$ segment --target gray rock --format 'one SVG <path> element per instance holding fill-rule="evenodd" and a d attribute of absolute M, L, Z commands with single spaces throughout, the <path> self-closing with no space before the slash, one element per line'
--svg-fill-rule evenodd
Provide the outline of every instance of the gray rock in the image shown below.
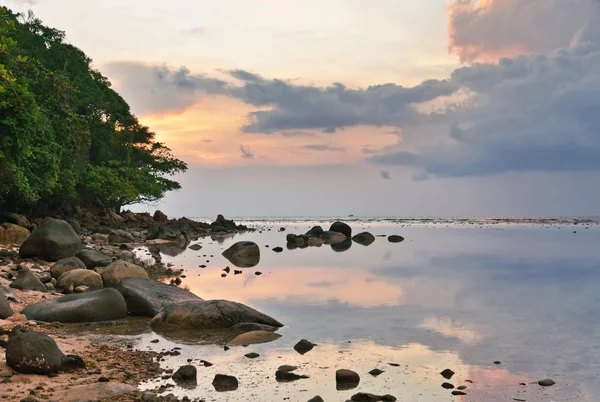
<path fill-rule="evenodd" d="M 189 365 L 184 365 L 179 368 L 172 376 L 173 380 L 177 382 L 193 382 L 193 383 L 197 382 L 197 370 L 195 366 Z"/>
<path fill-rule="evenodd" d="M 152 227 L 148 230 L 147 240 L 160 239 L 174 241 L 178 241 L 184 234 L 181 229 L 177 224 L 173 223 L 173 224 L 164 225 L 160 224 Z"/>
<path fill-rule="evenodd" d="M 242 241 L 234 244 L 221 254 L 237 267 L 241 267 L 243 268 L 256 266 L 260 260 L 260 249 L 256 243 L 248 241 Z"/>
<path fill-rule="evenodd" d="M 60 289 L 73 289 L 82 286 L 87 286 L 91 290 L 103 289 L 103 282 L 101 276 L 97 273 L 91 270 L 83 269 L 76 269 L 63 273 L 58 280 L 56 287 Z"/>
<path fill-rule="evenodd" d="M 33 290 L 43 292 L 47 291 L 44 285 L 29 269 L 22 269 L 19 273 L 17 277 L 9 286 L 16 289 L 23 290 Z"/>
<path fill-rule="evenodd" d="M 312 237 L 321 237 L 324 231 L 322 227 L 320 226 L 315 226 L 305 233 L 305 236 Z"/>
<path fill-rule="evenodd" d="M 232 391 L 238 389 L 238 381 L 236 377 L 227 375 L 217 374 L 213 380 L 212 384 L 216 391 L 221 392 Z"/>
<path fill-rule="evenodd" d="M 281 365 L 277 370 L 277 371 L 290 372 L 297 370 L 298 367 L 297 366 L 287 365 Z"/>
<path fill-rule="evenodd" d="M 548 387 L 553 385 L 556 383 L 551 379 L 545 379 L 538 381 L 538 383 L 541 386 Z"/>
<path fill-rule="evenodd" d="M 317 345 L 305 339 L 301 339 L 294 347 L 294 351 L 295 349 L 299 354 L 303 355 L 311 350 Z"/>
<path fill-rule="evenodd" d="M 16 296 L 15 292 L 11 289 L 8 287 L 0 285 L 0 296 L 4 296 L 6 298 L 15 298 Z"/>
<path fill-rule="evenodd" d="M 366 393 L 357 393 L 351 397 L 351 401 L 356 402 L 394 402 L 398 399 L 391 395 L 383 395 L 383 396 Z"/>
<path fill-rule="evenodd" d="M 39 227 L 34 230 L 21 246 L 19 250 L 19 256 L 22 258 L 28 258 L 37 257 L 43 260 L 50 261 L 55 261 L 75 255 L 81 248 L 81 240 L 70 225 L 65 221 L 51 218 L 47 218 Z"/>
<path fill-rule="evenodd" d="M 85 264 L 86 268 L 91 269 L 98 267 L 103 267 L 108 265 L 112 263 L 112 257 L 95 250 L 91 249 L 84 249 L 77 253 L 76 256 L 78 258 Z"/>
<path fill-rule="evenodd" d="M 351 227 L 347 224 L 343 222 L 336 222 L 331 225 L 329 231 L 341 233 L 345 235 L 347 237 L 351 237 L 352 235 L 352 231 Z"/>
<path fill-rule="evenodd" d="M 119 284 L 120 281 L 124 278 L 132 277 L 141 278 L 148 278 L 148 275 L 144 268 L 128 262 L 120 260 L 117 260 L 109 265 L 101 271 L 101 276 L 105 287 L 113 287 Z"/>
<path fill-rule="evenodd" d="M 355 242 L 362 245 L 367 246 L 371 245 L 375 240 L 375 236 L 368 232 L 363 232 L 354 236 L 352 239 Z"/>
<path fill-rule="evenodd" d="M 40 274 L 38 278 L 43 284 L 50 283 L 52 279 L 50 272 L 44 272 Z"/>
<path fill-rule="evenodd" d="M 130 277 L 122 279 L 115 287 L 123 296 L 127 304 L 127 307 L 131 315 L 155 317 L 165 306 L 186 301 L 201 301 L 202 299 L 187 290 L 150 279 Z"/>
<path fill-rule="evenodd" d="M 402 236 L 396 235 L 392 235 L 388 237 L 388 241 L 392 243 L 399 243 L 405 240 L 404 239 Z"/>
<path fill-rule="evenodd" d="M 183 302 L 167 306 L 152 319 L 151 323 L 152 329 L 203 329 L 230 328 L 239 323 L 246 322 L 253 322 L 278 327 L 284 326 L 274 319 L 251 308 L 242 304 L 229 301 L 220 300 L 203 301 L 199 300 Z"/>
<path fill-rule="evenodd" d="M 77 220 L 71 219 L 66 219 L 66 222 L 70 225 L 77 235 L 81 235 L 82 231 L 81 225 L 80 224 Z"/>
<path fill-rule="evenodd" d="M 47 291 L 52 292 L 56 290 L 55 285 L 51 282 L 47 283 L 45 283 L 44 286 L 45 286 Z"/>
<path fill-rule="evenodd" d="M 0 294 L 0 319 L 5 319 L 13 315 L 13 311 L 10 305 L 10 304 L 4 295 Z"/>
<path fill-rule="evenodd" d="M 28 306 L 22 312 L 28 319 L 46 322 L 87 322 L 106 321 L 119 319 L 127 317 L 127 306 L 123 297 L 117 290 L 108 287 L 107 289 L 99 290 L 86 293 L 69 295 L 54 299 L 42 301 Z"/>
<path fill-rule="evenodd" d="M 114 230 L 109 234 L 108 238 L 108 242 L 114 244 L 129 243 L 133 243 L 136 241 L 135 240 L 134 236 L 130 233 L 123 230 Z"/>
<path fill-rule="evenodd" d="M 341 369 L 336 371 L 336 386 L 337 390 L 348 390 L 357 387 L 360 382 L 360 378 L 358 374 L 351 370 L 345 369 Z"/>

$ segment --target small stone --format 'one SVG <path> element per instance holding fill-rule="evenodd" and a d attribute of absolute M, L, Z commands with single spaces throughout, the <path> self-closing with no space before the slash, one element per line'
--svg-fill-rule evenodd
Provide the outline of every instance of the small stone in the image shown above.
<path fill-rule="evenodd" d="M 502 363 L 499 361 L 494 361 L 495 366 L 496 365 L 500 365 Z"/>
<path fill-rule="evenodd" d="M 244 356 L 248 358 L 250 359 L 254 359 L 259 357 L 260 355 L 257 353 L 251 352 L 253 353 L 249 353 Z"/>
<path fill-rule="evenodd" d="M 256 270 L 255 275 L 259 276 L 262 275 L 262 272 L 258 271 L 257 272 Z"/>
<path fill-rule="evenodd" d="M 379 369 L 374 369 L 369 372 L 369 374 L 370 374 L 376 377 L 377 376 L 383 373 L 384 373 L 384 371 Z"/>
<path fill-rule="evenodd" d="M 360 379 L 359 375 L 355 372 L 351 370 L 345 369 L 341 369 L 336 371 L 336 388 L 339 390 L 347 390 L 355 388 L 360 383 Z"/>
<path fill-rule="evenodd" d="M 227 275 L 228 274 L 224 273 L 222 274 L 221 275 L 222 279 L 223 278 L 227 277 Z"/>
<path fill-rule="evenodd" d="M 541 386 L 548 387 L 553 385 L 556 383 L 551 379 L 545 379 L 538 381 L 538 383 Z"/>
<path fill-rule="evenodd" d="M 454 389 L 455 387 L 454 385 L 446 382 L 443 382 L 441 386 L 445 389 Z"/>
<path fill-rule="evenodd" d="M 159 343 L 159 339 L 154 339 L 150 342 L 153 343 Z"/>
<path fill-rule="evenodd" d="M 271 250 L 277 253 L 279 253 L 283 252 L 283 248 L 281 247 L 276 247 Z"/>
<path fill-rule="evenodd" d="M 222 270 L 226 272 L 226 273 L 230 273 L 230 267 L 228 266 L 224 269 Z"/>
<path fill-rule="evenodd" d="M 98 382 L 108 382 L 110 381 L 109 378 L 103 376 L 98 378 Z"/>
<path fill-rule="evenodd" d="M 450 380 L 455 373 L 455 372 L 450 369 L 445 369 L 439 374 L 446 379 Z"/>
<path fill-rule="evenodd" d="M 313 349 L 314 345 L 315 347 L 316 345 L 305 339 L 303 339 L 297 343 L 294 347 L 294 351 L 295 349 L 299 354 L 303 355 Z"/>
<path fill-rule="evenodd" d="M 461 385 L 462 386 L 458 386 L 457 389 L 459 390 L 463 390 L 467 389 L 467 386 Z"/>
<path fill-rule="evenodd" d="M 221 392 L 232 391 L 237 389 L 239 384 L 237 378 L 233 376 L 230 376 L 221 374 L 217 374 L 213 380 L 212 384 L 216 391 Z"/>
<path fill-rule="evenodd" d="M 324 401 L 320 396 L 316 396 L 307 401 L 308 402 L 324 402 Z"/>
<path fill-rule="evenodd" d="M 172 378 L 177 382 L 197 382 L 197 370 L 195 366 L 190 365 L 186 365 L 181 367 L 173 374 Z"/>
<path fill-rule="evenodd" d="M 465 392 L 461 391 L 460 391 L 454 390 L 456 391 L 452 391 L 451 394 L 455 396 L 468 395 Z"/>
<path fill-rule="evenodd" d="M 295 371 L 297 368 L 297 366 L 286 365 L 282 365 L 276 370 L 279 371 L 288 372 Z"/>

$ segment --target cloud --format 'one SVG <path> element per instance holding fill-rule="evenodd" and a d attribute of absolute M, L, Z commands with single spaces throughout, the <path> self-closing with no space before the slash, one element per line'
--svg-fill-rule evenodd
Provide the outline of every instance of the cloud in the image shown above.
<path fill-rule="evenodd" d="M 203 36 L 207 33 L 207 29 L 204 27 L 199 27 L 194 27 L 183 32 L 186 34 L 192 36 Z"/>
<path fill-rule="evenodd" d="M 568 46 L 574 35 L 585 25 L 588 16 L 594 12 L 594 5 L 591 0 L 455 0 L 448 5 L 449 11 L 448 29 L 449 33 L 449 50 L 459 55 L 461 62 L 484 61 L 497 61 L 500 57 L 528 53 L 540 53 L 547 54 L 558 48 Z"/>
<path fill-rule="evenodd" d="M 380 172 L 380 176 L 385 180 L 391 180 L 392 178 L 389 172 L 387 171 L 381 170 Z"/>
<path fill-rule="evenodd" d="M 381 151 L 373 149 L 368 146 L 366 146 L 361 149 L 361 153 L 366 154 L 376 154 L 380 152 Z"/>
<path fill-rule="evenodd" d="M 240 150 L 242 154 L 241 157 L 247 159 L 251 159 L 255 158 L 255 154 L 249 149 L 248 148 L 243 146 L 244 145 L 240 145 Z"/>
<path fill-rule="evenodd" d="M 316 135 L 315 133 L 299 130 L 293 130 L 289 131 L 284 131 L 280 133 L 282 136 L 287 137 L 309 136 L 311 137 Z"/>
<path fill-rule="evenodd" d="M 313 144 L 309 144 L 302 147 L 307 150 L 324 151 L 330 151 L 343 152 L 346 150 L 342 147 L 335 147 L 327 145 Z"/>

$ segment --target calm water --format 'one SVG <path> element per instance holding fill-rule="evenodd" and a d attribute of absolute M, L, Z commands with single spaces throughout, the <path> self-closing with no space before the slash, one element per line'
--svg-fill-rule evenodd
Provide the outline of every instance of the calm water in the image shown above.
<path fill-rule="evenodd" d="M 222 346 L 176 343 L 148 331 L 124 339 L 139 348 L 158 350 L 181 346 L 181 356 L 167 358 L 165 366 L 176 368 L 190 359 L 212 361 L 213 367 L 199 367 L 198 387 L 190 391 L 176 387 L 168 392 L 213 401 L 305 401 L 318 394 L 328 401 L 345 401 L 358 391 L 394 395 L 401 401 L 511 401 L 515 398 L 530 401 L 597 401 L 600 387 L 600 229 L 596 221 L 579 220 L 578 226 L 568 219 L 536 221 L 445 220 L 432 221 L 358 220 L 351 222 L 354 234 L 366 229 L 375 235 L 400 234 L 407 240 L 395 245 L 380 237 L 369 247 L 354 244 L 346 252 L 335 252 L 329 247 L 286 250 L 286 233 L 303 233 L 314 223 L 309 220 L 275 222 L 267 219 L 248 222 L 274 230 L 236 235 L 220 241 L 207 238 L 197 241 L 203 248 L 199 251 L 188 250 L 176 256 L 163 255 L 163 261 L 186 269 L 183 285 L 205 299 L 225 299 L 245 303 L 281 321 L 286 326 L 277 332 L 283 336 L 274 342 L 224 351 Z M 220 253 L 239 240 L 252 240 L 262 248 L 259 266 L 243 269 L 243 274 L 220 277 L 226 265 L 235 268 Z M 359 372 L 362 380 L 357 389 L 336 392 L 335 371 L 343 367 Z M 297 372 L 312 377 L 291 383 L 276 383 L 274 374 L 277 367 L 284 364 L 299 365 Z M 214 374 L 235 375 L 241 383 L 237 391 L 217 393 L 211 384 Z M 450 382 L 456 386 L 467 385 L 468 396 L 453 396 L 440 385 L 445 381 L 438 373 L 447 367 L 457 372 Z M 291 348 L 302 337 L 320 345 L 302 357 Z M 557 385 L 545 389 L 530 382 L 550 377 Z M 367 373 L 375 367 L 386 372 L 375 378 Z M 243 356 L 252 351 L 262 356 L 251 361 Z M 279 255 L 270 250 L 277 245 L 285 249 Z M 161 380 L 147 386 L 172 382 Z M 149 342 L 153 339 L 161 339 L 157 345 Z M 286 232 L 276 232 L 283 225 Z"/>

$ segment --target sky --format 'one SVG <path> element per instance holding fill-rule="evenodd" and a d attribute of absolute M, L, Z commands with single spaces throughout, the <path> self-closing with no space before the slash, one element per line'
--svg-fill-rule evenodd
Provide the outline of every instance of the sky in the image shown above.
<path fill-rule="evenodd" d="M 7 0 L 9 6 L 18 11 L 31 9 L 45 24 L 66 31 L 68 41 L 86 52 L 131 106 L 133 112 L 190 167 L 186 173 L 177 177 L 184 188 L 154 205 L 133 207 L 137 210 L 161 209 L 170 216 L 327 216 L 331 215 L 402 216 L 598 215 L 600 200 L 600 19 L 600 0 L 267 0 L 252 2 L 241 0 L 172 0 L 168 2 L 149 0 Z"/>

